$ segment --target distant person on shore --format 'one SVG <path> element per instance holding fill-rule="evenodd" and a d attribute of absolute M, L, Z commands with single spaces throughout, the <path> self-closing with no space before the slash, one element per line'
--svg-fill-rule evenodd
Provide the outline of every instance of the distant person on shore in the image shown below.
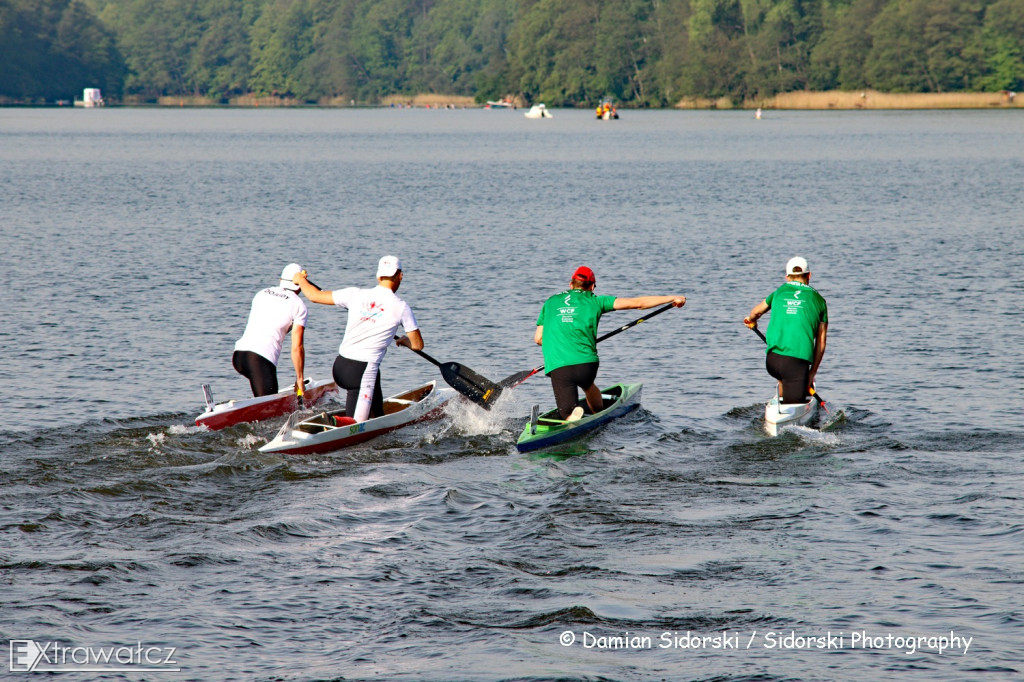
<path fill-rule="evenodd" d="M 645 309 L 669 303 L 678 308 L 686 304 L 685 296 L 677 295 L 622 298 L 595 295 L 596 278 L 590 267 L 580 266 L 572 275 L 569 289 L 548 298 L 543 305 L 538 318 L 534 341 L 542 346 L 546 373 L 550 378 L 558 410 L 562 419 L 577 420 L 583 415 L 583 409 L 577 406 L 578 388 L 583 388 L 588 407 L 593 414 L 604 408 L 600 389 L 594 384 L 600 363 L 596 348 L 596 339 L 599 320 L 604 313 L 614 310 Z"/>
<path fill-rule="evenodd" d="M 808 283 L 811 275 L 806 259 L 794 256 L 786 264 L 786 282 L 755 306 L 743 321 L 748 328 L 755 329 L 759 318 L 767 312 L 771 311 L 767 334 L 766 369 L 779 383 L 780 402 L 793 404 L 806 402 L 825 352 L 828 322 L 826 300 Z"/>
<path fill-rule="evenodd" d="M 395 256 L 385 256 L 380 259 L 376 273 L 377 287 L 363 289 L 353 287 L 332 291 L 322 290 L 308 282 L 305 271 L 296 273 L 294 280 L 308 299 L 315 303 L 337 306 L 348 311 L 346 328 L 332 372 L 335 383 L 347 391 L 346 415 L 361 423 L 369 418 L 383 416 L 383 397 L 379 367 L 400 324 L 406 333 L 395 344 L 415 350 L 422 350 L 424 343 L 412 310 L 396 293 L 403 280 L 401 261 Z"/>
<path fill-rule="evenodd" d="M 278 286 L 262 289 L 253 298 L 247 325 L 242 337 L 235 343 L 232 364 L 236 371 L 248 378 L 254 398 L 278 393 L 277 367 L 285 336 L 291 331 L 291 356 L 296 375 L 296 392 L 304 385 L 304 329 L 306 325 L 308 312 L 306 304 L 296 295 L 299 288 L 292 280 L 293 276 L 302 270 L 300 265 L 292 263 L 283 268 Z"/>

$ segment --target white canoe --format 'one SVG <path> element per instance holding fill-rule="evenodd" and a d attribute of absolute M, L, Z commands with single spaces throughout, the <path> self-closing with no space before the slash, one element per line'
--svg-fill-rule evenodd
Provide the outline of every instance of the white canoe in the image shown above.
<path fill-rule="evenodd" d="M 451 388 L 438 388 L 436 380 L 427 384 L 384 400 L 384 415 L 358 423 L 346 416 L 344 409 L 321 413 L 300 422 L 260 448 L 260 452 L 286 454 L 313 454 L 330 452 L 363 442 L 384 434 L 418 422 L 440 418 L 443 414 L 445 405 L 457 394 Z"/>
<path fill-rule="evenodd" d="M 196 417 L 195 423 L 213 430 L 217 430 L 241 423 L 266 420 L 290 413 L 299 408 L 294 386 L 271 395 L 239 400 L 232 400 L 214 405 L 208 384 L 202 384 L 207 403 L 207 410 Z M 308 378 L 305 383 L 303 400 L 305 405 L 311 405 L 327 395 L 338 392 L 338 388 L 333 381 L 314 381 Z"/>
<path fill-rule="evenodd" d="M 812 397 L 807 403 L 787 404 L 780 404 L 778 393 L 765 405 L 765 429 L 769 436 L 776 436 L 784 427 L 796 425 L 806 426 L 814 420 L 818 413 L 818 401 Z"/>

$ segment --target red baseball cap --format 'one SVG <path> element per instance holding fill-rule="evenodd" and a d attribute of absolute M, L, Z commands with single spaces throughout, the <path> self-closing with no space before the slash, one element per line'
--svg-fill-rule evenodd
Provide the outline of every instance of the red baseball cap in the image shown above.
<path fill-rule="evenodd" d="M 583 266 L 579 266 L 573 274 L 573 279 L 580 279 L 583 283 L 588 285 L 596 282 L 596 278 L 593 271 L 589 267 Z"/>

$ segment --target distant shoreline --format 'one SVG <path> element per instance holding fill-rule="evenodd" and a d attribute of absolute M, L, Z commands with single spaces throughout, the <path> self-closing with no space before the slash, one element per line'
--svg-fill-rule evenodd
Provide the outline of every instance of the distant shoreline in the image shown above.
<path fill-rule="evenodd" d="M 739 110 L 859 110 L 971 109 L 1016 108 L 1024 106 L 1024 95 L 1007 92 L 957 93 L 884 93 L 871 90 L 858 91 L 790 92 L 767 98 L 752 98 L 738 105 L 727 98 L 684 98 L 668 109 Z M 472 97 L 424 93 L 411 96 L 393 95 L 384 99 L 377 107 L 442 108 L 483 108 Z M 283 98 L 245 96 L 232 99 L 227 106 L 254 107 L 291 107 L 310 106 L 339 107 L 360 106 L 353 102 L 337 99 L 313 105 Z M 198 98 L 166 97 L 157 102 L 161 106 L 217 106 L 215 102 Z M 624 104 L 617 108 L 630 109 L 629 104 Z"/>
<path fill-rule="evenodd" d="M 870 90 L 857 91 L 791 92 L 764 98 L 751 98 L 739 104 L 734 103 L 728 98 L 685 98 L 664 109 L 689 110 L 894 110 L 959 109 L 1014 109 L 1024 107 L 1024 95 L 1007 91 L 972 93 L 886 93 Z M 377 104 L 356 103 L 353 99 L 338 98 L 310 103 L 291 98 L 248 95 L 231 98 L 227 103 L 206 97 L 188 96 L 163 96 L 153 104 L 132 96 L 113 106 L 214 108 L 218 107 L 237 108 L 431 108 L 464 109 L 485 107 L 468 96 L 421 93 L 416 95 L 391 95 Z M 19 103 L 0 97 L 0 106 L 35 106 L 30 103 Z M 628 103 L 617 106 L 621 110 L 631 109 Z"/>
<path fill-rule="evenodd" d="M 738 105 L 727 98 L 686 98 L 665 109 L 752 110 L 759 108 L 769 110 L 886 110 L 1024 108 L 1024 95 L 1007 92 L 957 93 L 884 93 L 871 90 L 857 91 L 791 92 L 767 98 L 752 98 Z M 411 96 L 393 95 L 384 99 L 377 107 L 442 108 L 483 108 L 472 97 L 424 93 Z M 340 107 L 359 106 L 355 102 L 336 99 L 313 105 L 281 98 L 245 96 L 234 98 L 225 106 L 254 107 L 290 107 L 311 106 Z M 215 102 L 198 98 L 166 97 L 157 102 L 161 106 L 218 106 Z M 619 109 L 630 109 L 629 104 L 623 104 Z"/>

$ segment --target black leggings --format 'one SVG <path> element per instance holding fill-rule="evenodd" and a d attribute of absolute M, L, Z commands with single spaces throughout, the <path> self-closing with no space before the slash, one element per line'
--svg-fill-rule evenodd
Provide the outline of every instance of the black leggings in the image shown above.
<path fill-rule="evenodd" d="M 333 379 L 338 386 L 346 390 L 346 415 L 352 418 L 355 414 L 362 382 L 368 363 L 349 359 L 339 355 L 335 360 L 332 370 Z M 378 368 L 370 411 L 370 418 L 383 416 L 384 412 L 380 372 Z"/>
<path fill-rule="evenodd" d="M 781 382 L 782 386 L 781 403 L 803 403 L 807 401 L 807 391 L 810 374 L 810 363 L 802 359 L 770 352 L 766 358 L 766 368 L 769 374 Z"/>
<path fill-rule="evenodd" d="M 263 356 L 251 351 L 234 351 L 232 358 L 232 363 L 235 370 L 249 380 L 253 396 L 258 397 L 275 394 L 279 391 L 276 366 Z"/>
<path fill-rule="evenodd" d="M 577 388 L 587 389 L 594 384 L 599 366 L 598 362 L 564 366 L 551 371 L 548 375 L 554 392 L 557 408 L 562 419 L 566 419 L 577 405 L 579 399 Z"/>

